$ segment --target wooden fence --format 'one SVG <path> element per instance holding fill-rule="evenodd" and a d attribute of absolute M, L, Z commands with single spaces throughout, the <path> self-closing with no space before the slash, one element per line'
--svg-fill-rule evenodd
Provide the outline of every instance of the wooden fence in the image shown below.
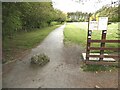
<path fill-rule="evenodd" d="M 106 47 L 105 44 L 108 43 L 120 43 L 120 40 L 106 40 L 106 36 L 107 30 L 102 30 L 102 35 L 101 40 L 91 40 L 92 30 L 90 30 L 88 29 L 87 43 L 86 52 L 86 58 L 85 63 L 88 64 L 96 64 L 111 65 L 118 64 L 118 60 L 120 59 L 119 51 L 120 51 L 119 45 L 118 48 Z M 110 54 L 106 55 L 104 54 L 104 50 L 105 50 L 117 51 L 117 54 L 111 54 L 113 55 Z M 90 51 L 92 50 L 100 50 L 100 51 L 99 55 L 90 55 Z M 114 58 L 117 60 L 114 62 L 107 61 L 107 62 L 102 60 L 105 58 Z M 101 43 L 100 47 L 91 47 L 91 43 Z M 98 61 L 94 61 L 88 60 L 91 58 L 89 57 L 99 58 L 99 60 Z M 89 28 L 89 25 L 88 26 Z"/>

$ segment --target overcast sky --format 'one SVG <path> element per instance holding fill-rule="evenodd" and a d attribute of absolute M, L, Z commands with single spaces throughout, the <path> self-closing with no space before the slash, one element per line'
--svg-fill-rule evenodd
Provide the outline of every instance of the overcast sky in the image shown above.
<path fill-rule="evenodd" d="M 84 2 L 82 3 L 83 2 L 79 2 L 79 0 L 52 0 L 53 4 L 53 7 L 61 10 L 65 12 L 74 12 L 79 11 L 86 12 L 90 13 L 88 12 L 94 12 L 100 9 L 103 5 L 110 4 L 111 4 L 112 1 L 118 1 L 116 0 L 80 0 Z"/>

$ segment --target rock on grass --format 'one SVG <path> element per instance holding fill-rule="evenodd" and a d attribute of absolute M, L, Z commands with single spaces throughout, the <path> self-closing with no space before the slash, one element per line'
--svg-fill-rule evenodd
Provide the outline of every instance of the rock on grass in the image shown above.
<path fill-rule="evenodd" d="M 50 58 L 46 55 L 43 53 L 44 54 L 35 55 L 31 57 L 31 64 L 36 64 L 41 66 L 46 64 L 46 63 L 50 61 Z"/>

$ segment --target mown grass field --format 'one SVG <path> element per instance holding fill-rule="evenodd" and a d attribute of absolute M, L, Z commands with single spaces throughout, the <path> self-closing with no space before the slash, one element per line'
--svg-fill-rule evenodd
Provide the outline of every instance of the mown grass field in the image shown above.
<path fill-rule="evenodd" d="M 84 47 L 86 48 L 87 37 L 88 23 L 86 22 L 81 22 L 77 23 L 79 22 L 75 22 L 73 23 L 67 23 L 64 31 L 64 41 L 67 42 L 78 44 L 80 44 Z M 113 23 L 109 25 L 108 26 L 107 35 L 106 39 L 109 40 L 114 40 L 112 39 L 117 40 L 118 40 L 118 33 L 117 35 L 118 31 L 118 23 Z M 100 30 L 94 30 L 92 33 L 92 39 L 97 40 L 101 40 L 102 31 Z M 118 43 L 113 43 L 109 44 L 111 43 L 106 43 L 106 47 L 118 47 Z M 91 46 L 98 47 L 100 47 L 100 43 L 95 43 L 97 44 L 93 43 L 95 44 L 91 44 Z M 100 52 L 98 51 L 93 51 L 96 52 Z M 111 51 L 106 51 L 109 52 Z"/>
<path fill-rule="evenodd" d="M 21 56 L 22 53 L 23 55 L 24 51 L 29 50 L 34 47 L 36 46 L 43 41 L 46 36 L 52 31 L 60 26 L 61 25 L 54 25 L 56 26 L 46 27 L 48 28 L 39 29 L 29 32 L 24 32 L 24 33 L 22 32 L 14 35 L 13 38 L 13 39 L 4 38 L 3 43 L 3 47 L 2 45 L 3 51 L 3 63 L 5 63 L 9 61 L 13 60 Z"/>

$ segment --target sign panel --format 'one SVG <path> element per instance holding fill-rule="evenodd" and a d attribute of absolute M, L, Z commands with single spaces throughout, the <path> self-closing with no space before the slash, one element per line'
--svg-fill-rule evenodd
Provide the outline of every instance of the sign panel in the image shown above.
<path fill-rule="evenodd" d="M 107 30 L 108 17 L 99 17 L 99 20 L 97 21 L 90 21 L 89 24 L 89 30 Z"/>
<path fill-rule="evenodd" d="M 90 21 L 89 24 L 89 30 L 98 30 L 98 21 Z"/>
<path fill-rule="evenodd" d="M 98 30 L 107 30 L 108 17 L 99 17 L 98 28 Z"/>

